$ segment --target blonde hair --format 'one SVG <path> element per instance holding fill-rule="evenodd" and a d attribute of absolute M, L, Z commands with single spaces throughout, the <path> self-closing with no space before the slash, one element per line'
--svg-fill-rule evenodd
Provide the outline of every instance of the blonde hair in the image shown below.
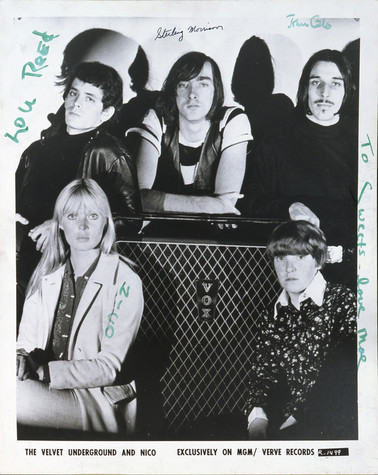
<path fill-rule="evenodd" d="M 63 216 L 68 212 L 76 210 L 83 205 L 89 209 L 96 211 L 107 219 L 102 238 L 99 246 L 101 253 L 107 254 L 116 253 L 115 240 L 115 231 L 110 208 L 108 200 L 104 192 L 98 184 L 92 179 L 83 178 L 74 180 L 63 189 L 56 200 L 53 217 L 51 221 L 51 230 L 47 245 L 37 266 L 30 279 L 27 290 L 27 297 L 36 292 L 41 290 L 42 277 L 53 272 L 61 266 L 68 258 L 70 249 L 68 244 L 60 227 Z"/>

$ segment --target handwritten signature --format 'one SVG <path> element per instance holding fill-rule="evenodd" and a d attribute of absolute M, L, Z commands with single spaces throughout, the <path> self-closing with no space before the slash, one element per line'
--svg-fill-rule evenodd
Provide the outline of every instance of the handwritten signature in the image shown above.
<path fill-rule="evenodd" d="M 357 200 L 358 208 L 358 218 L 357 243 L 359 259 L 358 269 L 361 269 L 360 259 L 366 257 L 367 249 L 367 244 L 365 241 L 365 229 L 367 225 L 365 214 L 365 209 L 361 207 L 362 200 L 366 193 L 373 190 L 373 186 L 369 181 L 365 181 L 362 187 Z M 358 309 L 357 318 L 360 319 L 361 313 L 366 311 L 364 300 L 364 286 L 368 285 L 370 281 L 367 277 L 361 277 L 357 274 L 357 299 Z M 362 328 L 358 330 L 358 348 L 359 356 L 357 368 L 359 368 L 361 362 L 366 362 L 367 358 L 363 345 L 366 341 L 368 334 L 367 328 Z M 367 142 L 361 144 L 361 158 L 363 163 L 369 163 L 369 158 L 374 157 L 374 150 L 369 135 L 367 134 Z"/>
<path fill-rule="evenodd" d="M 117 313 L 115 312 L 111 312 L 107 317 L 109 324 L 105 329 L 105 335 L 107 338 L 111 338 L 114 334 L 114 329 L 115 321 L 111 319 L 114 317 L 117 319 L 119 318 Z M 129 285 L 126 290 L 125 288 L 126 282 L 123 282 L 123 283 L 119 291 L 119 295 L 123 294 L 125 298 L 128 298 L 130 289 Z M 119 310 L 124 299 L 120 299 L 117 305 L 117 310 Z"/>
<path fill-rule="evenodd" d="M 290 14 L 285 17 L 289 19 L 289 23 L 288 28 L 303 27 L 310 28 L 308 27 L 315 28 L 322 28 L 328 30 L 333 27 L 332 26 L 326 19 L 319 18 L 319 15 L 315 15 L 311 18 L 309 23 L 307 22 L 300 22 L 296 17 L 295 19 L 295 14 Z"/>
<path fill-rule="evenodd" d="M 359 358 L 357 366 L 357 370 L 359 368 L 360 362 L 366 362 L 367 358 L 365 354 L 365 350 L 362 346 L 363 343 L 365 343 L 367 335 L 368 334 L 366 329 L 364 328 L 359 330 L 358 331 L 359 336 L 358 347 L 358 351 L 360 355 Z"/>
<path fill-rule="evenodd" d="M 41 77 L 42 73 L 41 70 L 48 67 L 46 63 L 47 59 L 46 57 L 49 52 L 49 47 L 45 43 L 51 42 L 60 35 L 48 35 L 47 32 L 42 33 L 36 30 L 31 33 L 41 38 L 38 45 L 37 50 L 38 56 L 32 61 L 25 63 L 22 69 L 21 75 L 22 81 L 27 77 Z M 14 134 L 6 133 L 4 135 L 15 143 L 19 143 L 18 134 L 26 132 L 29 130 L 23 117 L 18 117 L 14 122 L 14 126 L 18 129 Z M 17 109 L 25 114 L 31 111 L 36 102 L 36 97 L 31 101 L 27 100 L 23 103 L 28 107 L 24 110 L 21 106 Z"/>
<path fill-rule="evenodd" d="M 184 37 L 184 30 L 175 26 L 169 29 L 161 27 L 157 28 L 157 34 L 154 40 L 160 39 L 164 39 L 172 37 L 177 37 L 178 41 L 183 41 Z M 219 30 L 223 30 L 223 25 L 213 26 L 208 26 L 210 27 L 204 26 L 200 27 L 196 26 L 189 26 L 186 30 L 189 34 L 196 33 L 200 33 L 210 31 Z"/>

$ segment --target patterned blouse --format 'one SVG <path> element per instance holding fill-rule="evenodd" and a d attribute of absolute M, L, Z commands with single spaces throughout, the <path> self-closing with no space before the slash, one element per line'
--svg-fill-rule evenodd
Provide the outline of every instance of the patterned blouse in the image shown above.
<path fill-rule="evenodd" d="M 297 420 L 306 409 L 306 399 L 317 381 L 321 369 L 325 366 L 331 364 L 329 358 L 338 347 L 342 346 L 344 341 L 354 337 L 356 333 L 356 297 L 350 290 L 339 284 L 326 283 L 322 305 L 318 306 L 310 297 L 302 301 L 299 311 L 291 304 L 285 306 L 278 303 L 274 313 L 274 305 L 264 310 L 261 316 L 261 328 L 255 350 L 255 358 L 252 364 L 248 402 L 246 412 L 247 416 L 253 407 L 260 407 L 266 410 L 271 391 L 283 381 L 287 384 L 289 396 L 282 399 L 282 422 L 292 414 Z"/>

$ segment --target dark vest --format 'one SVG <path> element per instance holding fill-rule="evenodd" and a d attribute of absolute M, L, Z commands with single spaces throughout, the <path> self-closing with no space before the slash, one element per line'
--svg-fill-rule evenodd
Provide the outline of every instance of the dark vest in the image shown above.
<path fill-rule="evenodd" d="M 221 148 L 223 137 L 223 129 L 219 131 L 219 125 L 229 108 L 224 106 L 217 120 L 212 121 L 204 141 L 202 147 L 194 181 L 191 192 L 197 195 L 208 195 L 213 193 L 215 188 L 215 180 L 221 154 Z M 184 184 L 180 169 L 179 144 L 178 138 L 179 132 L 177 125 L 168 125 L 162 137 L 161 152 L 159 159 L 156 177 L 153 187 L 154 189 L 168 193 L 179 194 L 187 194 L 187 189 Z M 238 108 L 232 111 L 227 120 L 227 124 L 232 118 L 244 112 Z"/>

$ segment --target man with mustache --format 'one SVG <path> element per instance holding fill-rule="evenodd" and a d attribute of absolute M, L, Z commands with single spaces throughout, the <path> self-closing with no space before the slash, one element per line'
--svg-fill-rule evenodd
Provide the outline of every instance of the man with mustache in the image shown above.
<path fill-rule="evenodd" d="M 144 212 L 161 212 L 221 214 L 241 214 L 235 206 L 239 197 L 245 171 L 247 142 L 252 139 L 248 118 L 240 108 L 223 106 L 224 96 L 221 75 L 217 64 L 213 59 L 200 52 L 190 52 L 178 59 L 172 67 L 165 81 L 155 110 L 150 110 L 139 128 L 130 129 L 129 133 L 137 133 L 142 137 L 137 158 L 137 168 L 143 208 Z"/>
<path fill-rule="evenodd" d="M 290 120 L 273 130 L 269 130 L 254 150 L 245 193 L 245 212 L 252 216 L 299 219 L 303 219 L 319 225 L 319 220 L 330 244 L 341 244 L 348 247 L 356 246 L 355 231 L 357 195 L 357 123 L 345 114 L 353 97 L 354 87 L 349 63 L 339 51 L 326 49 L 313 54 L 304 67 L 299 83 L 296 108 Z"/>

